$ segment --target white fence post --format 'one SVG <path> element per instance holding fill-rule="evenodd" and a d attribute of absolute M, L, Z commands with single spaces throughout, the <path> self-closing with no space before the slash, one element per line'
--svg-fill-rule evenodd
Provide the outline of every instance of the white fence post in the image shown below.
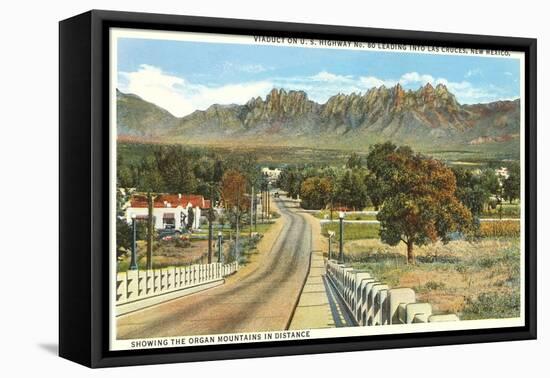
<path fill-rule="evenodd" d="M 390 324 L 396 324 L 400 323 L 399 318 L 398 309 L 400 304 L 405 304 L 412 303 L 416 302 L 416 298 L 414 290 L 409 288 L 396 288 L 394 289 L 390 289 L 388 293 L 389 295 L 389 318 Z"/>
<path fill-rule="evenodd" d="M 427 322 L 428 317 L 432 315 L 432 306 L 428 303 L 410 303 L 406 305 L 406 321 L 408 325 L 414 322 Z M 417 318 L 418 315 L 422 315 Z"/>

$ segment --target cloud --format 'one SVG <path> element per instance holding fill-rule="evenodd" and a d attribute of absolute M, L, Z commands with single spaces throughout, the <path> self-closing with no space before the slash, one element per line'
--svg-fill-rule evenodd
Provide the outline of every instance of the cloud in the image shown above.
<path fill-rule="evenodd" d="M 360 77 L 359 80 L 362 86 L 368 90 L 369 89 L 373 87 L 379 87 L 383 85 L 387 87 L 395 86 L 397 82 L 394 80 L 383 80 L 379 78 L 372 76 L 363 76 L 365 77 Z"/>
<path fill-rule="evenodd" d="M 339 75 L 327 72 L 328 71 L 322 71 L 317 74 L 309 77 L 314 81 L 333 82 L 348 82 L 353 79 L 353 75 Z"/>
<path fill-rule="evenodd" d="M 232 62 L 227 61 L 223 63 L 223 70 L 226 72 L 242 72 L 255 74 L 264 72 L 268 71 L 272 69 L 261 64 L 236 64 Z"/>
<path fill-rule="evenodd" d="M 465 78 L 469 78 L 475 76 L 480 76 L 482 75 L 482 71 L 478 68 L 474 69 L 472 69 L 468 70 L 464 76 Z"/>
<path fill-rule="evenodd" d="M 241 70 L 245 72 L 254 73 L 259 73 L 264 72 L 269 70 L 270 69 L 260 64 L 251 64 L 249 65 L 245 65 L 241 66 Z"/>
<path fill-rule="evenodd" d="M 140 66 L 138 70 L 133 72 L 121 72 L 119 76 L 119 89 L 125 92 L 132 93 L 167 110 L 174 115 L 180 117 L 187 115 L 196 110 L 203 110 L 214 104 L 244 103 L 253 97 L 265 95 L 274 85 L 268 81 L 261 81 L 246 83 L 231 84 L 215 87 L 210 87 L 203 85 L 190 83 L 186 79 L 163 72 L 160 68 L 144 64 Z"/>
<path fill-rule="evenodd" d="M 417 72 L 410 72 L 402 75 L 399 81 L 402 85 L 415 84 L 419 83 L 417 84 L 425 85 L 428 83 L 434 84 L 437 81 L 433 76 L 425 74 L 420 74 Z"/>
<path fill-rule="evenodd" d="M 364 86 L 352 75 L 341 75 L 332 73 L 325 71 L 321 71 L 316 74 L 307 76 L 283 77 L 279 77 L 271 79 L 274 87 L 284 88 L 288 90 L 300 90 L 305 91 L 310 99 L 319 103 L 325 103 L 330 97 L 339 93 L 348 94 L 355 92 L 360 92 L 365 90 Z"/>

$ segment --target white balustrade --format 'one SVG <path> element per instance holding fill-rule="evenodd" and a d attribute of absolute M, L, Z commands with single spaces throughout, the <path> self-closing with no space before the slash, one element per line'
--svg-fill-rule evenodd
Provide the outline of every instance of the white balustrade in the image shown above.
<path fill-rule="evenodd" d="M 238 262 L 233 262 L 226 264 L 217 263 L 207 264 L 197 264 L 190 266 L 145 270 L 131 270 L 117 273 L 116 292 L 116 305 L 123 304 L 140 300 L 155 296 L 193 287 L 208 284 L 220 280 L 234 273 L 238 270 Z"/>
<path fill-rule="evenodd" d="M 330 259 L 326 264 L 326 275 L 335 288 L 351 314 L 358 325 L 367 326 L 376 326 L 383 325 L 454 321 L 459 321 L 458 315 L 453 314 L 432 315 L 432 304 L 417 302 L 414 290 L 410 288 L 392 288 L 375 279 L 367 272 L 359 271 Z"/>

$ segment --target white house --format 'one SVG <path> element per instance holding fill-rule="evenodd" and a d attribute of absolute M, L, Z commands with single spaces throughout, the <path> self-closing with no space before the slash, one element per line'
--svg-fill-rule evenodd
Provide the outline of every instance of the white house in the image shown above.
<path fill-rule="evenodd" d="M 279 168 L 271 169 L 267 167 L 262 167 L 262 169 L 261 170 L 263 175 L 267 176 L 268 180 L 272 183 L 278 180 L 279 177 L 281 173 L 281 171 Z"/>
<path fill-rule="evenodd" d="M 153 221 L 156 229 L 162 229 L 169 228 L 182 229 L 182 225 L 186 227 L 188 221 L 189 211 L 192 207 L 194 216 L 192 229 L 199 229 L 202 210 L 210 208 L 210 201 L 204 199 L 203 195 L 175 194 L 158 194 L 154 196 L 153 205 Z M 134 194 L 131 197 L 125 211 L 126 220 L 130 224 L 134 216 L 139 220 L 147 220 L 148 214 L 148 204 L 147 195 L 141 194 Z"/>

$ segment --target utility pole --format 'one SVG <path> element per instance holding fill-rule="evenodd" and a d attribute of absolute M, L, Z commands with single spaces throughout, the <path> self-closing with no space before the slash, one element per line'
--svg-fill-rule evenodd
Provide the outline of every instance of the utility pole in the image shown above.
<path fill-rule="evenodd" d="M 339 253 L 338 262 L 342 264 L 344 263 L 344 259 L 343 244 L 344 238 L 343 234 L 344 230 L 344 213 L 340 211 L 339 216 Z"/>
<path fill-rule="evenodd" d="M 257 231 L 257 199 L 255 194 L 253 197 L 254 219 L 254 231 Z"/>
<path fill-rule="evenodd" d="M 235 247 L 235 252 L 236 260 L 238 263 L 239 259 L 239 231 L 239 223 L 240 207 L 240 188 L 239 186 L 237 193 L 237 198 L 236 219 L 236 226 Z"/>
<path fill-rule="evenodd" d="M 269 185 L 269 181 L 268 181 L 266 186 L 267 190 L 266 192 L 267 208 L 267 215 L 268 221 L 270 218 L 270 196 Z"/>
<path fill-rule="evenodd" d="M 250 241 L 252 237 L 253 216 L 253 212 L 254 198 L 255 193 L 254 186 L 253 184 L 251 188 L 250 207 L 250 222 L 249 237 Z"/>
<path fill-rule="evenodd" d="M 208 264 L 212 264 L 212 249 L 213 233 L 212 224 L 214 215 L 213 212 L 212 184 L 211 183 L 209 188 L 210 190 L 210 206 L 208 210 L 207 216 L 208 220 Z"/>
<path fill-rule="evenodd" d="M 261 206 L 261 220 L 263 224 L 264 218 L 265 209 L 264 206 L 264 190 L 263 183 L 260 184 L 261 186 L 260 202 Z"/>
<path fill-rule="evenodd" d="M 218 231 L 218 263 L 223 263 L 223 247 L 222 245 L 223 235 L 221 231 Z"/>
<path fill-rule="evenodd" d="M 132 213 L 132 230 L 133 236 L 132 241 L 131 256 L 131 260 L 129 268 L 131 270 L 136 270 L 138 269 L 137 260 L 137 256 L 136 235 L 136 215 Z"/>
<path fill-rule="evenodd" d="M 147 258 L 146 265 L 148 270 L 152 269 L 153 265 L 152 263 L 153 251 L 153 236 L 154 232 L 153 213 L 153 196 L 149 191 L 147 195 L 148 203 L 148 216 L 147 227 L 148 231 L 147 236 Z"/>

